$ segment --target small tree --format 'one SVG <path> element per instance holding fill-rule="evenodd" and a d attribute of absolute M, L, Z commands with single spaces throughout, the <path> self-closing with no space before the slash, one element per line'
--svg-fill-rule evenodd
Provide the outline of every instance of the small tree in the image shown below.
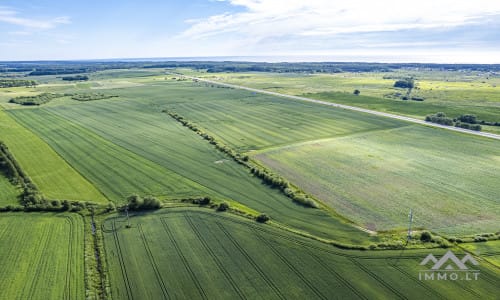
<path fill-rule="evenodd" d="M 217 211 L 226 211 L 229 207 L 229 205 L 225 202 L 222 203 L 221 202 L 217 208 Z"/>
<path fill-rule="evenodd" d="M 432 240 L 432 236 L 430 232 L 426 231 L 423 231 L 420 236 L 420 240 L 423 242 L 430 242 Z"/>
<path fill-rule="evenodd" d="M 265 223 L 271 219 L 265 214 L 259 214 L 261 215 L 257 216 L 256 221 L 260 223 Z"/>

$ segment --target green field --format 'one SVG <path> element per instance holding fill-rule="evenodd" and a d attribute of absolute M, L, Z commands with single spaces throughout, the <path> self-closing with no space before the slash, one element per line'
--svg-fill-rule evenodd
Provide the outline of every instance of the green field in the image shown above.
<path fill-rule="evenodd" d="M 8 178 L 6 177 L 0 172 L 0 207 L 3 207 L 9 205 L 17 205 L 18 203 L 17 198 L 20 194 L 20 189 L 18 188 L 10 182 Z"/>
<path fill-rule="evenodd" d="M 0 109 L 0 139 L 4 141 L 22 168 L 39 188 L 44 195 L 50 199 L 56 199 L 79 200 L 103 203 L 107 201 L 101 193 L 74 169 L 38 136 L 15 121 L 4 111 Z"/>
<path fill-rule="evenodd" d="M 308 299 L 358 298 L 365 299 L 383 298 L 388 299 L 402 298 L 415 299 L 444 297 L 448 298 L 473 299 L 480 297 L 493 299 L 495 295 L 495 280 L 499 271 L 484 265 L 480 267 L 481 279 L 476 282 L 446 282 L 418 280 L 419 263 L 430 251 L 386 251 L 369 253 L 356 251 L 343 251 L 275 229 L 267 225 L 260 225 L 229 215 L 197 209 L 172 209 L 152 214 L 131 216 L 131 228 L 125 228 L 125 217 L 109 217 L 103 225 L 105 246 L 111 277 L 112 299 L 158 299 L 165 298 L 188 299 Z M 442 255 L 445 251 L 433 249 L 432 254 Z"/>
<path fill-rule="evenodd" d="M 461 114 L 476 114 L 478 118 L 493 122 L 500 122 L 500 77 L 482 72 L 462 72 L 414 71 L 408 70 L 379 73 L 366 73 L 310 74 L 250 73 L 209 73 L 181 70 L 183 73 L 222 81 L 234 84 L 252 87 L 280 93 L 302 96 L 381 111 L 423 118 L 427 115 L 441 111 L 452 117 L 456 117 Z M 417 88 L 410 95 L 425 98 L 424 102 L 410 101 L 405 101 L 398 99 L 391 99 L 388 95 L 399 93 L 405 94 L 406 90 L 392 87 L 397 78 L 402 78 L 412 76 L 416 79 Z M 485 126 L 485 130 L 496 132 L 500 131 L 499 127 Z M 355 89 L 361 90 L 361 96 L 352 95 Z"/>
<path fill-rule="evenodd" d="M 375 230 L 385 230 L 393 228 L 404 228 L 407 224 L 407 213 L 411 207 L 415 214 L 415 225 L 448 234 L 469 234 L 483 231 L 496 233 L 500 219 L 500 207 L 498 197 L 498 182 L 496 174 L 500 173 L 500 157 L 498 153 L 499 142 L 491 139 L 472 138 L 459 134 L 415 125 L 409 127 L 366 133 L 291 146 L 260 153 L 255 157 L 294 182 L 300 182 L 304 189 L 333 206 L 342 214 L 347 215 L 363 226 Z"/>
<path fill-rule="evenodd" d="M 366 244 L 377 239 L 334 217 L 329 213 L 322 210 L 305 208 L 294 203 L 279 192 L 264 185 L 247 170 L 230 160 L 211 145 L 161 111 L 164 103 L 159 100 L 139 101 L 134 98 L 118 101 L 114 99 L 88 102 L 80 105 L 62 106 L 44 109 L 22 110 L 13 110 L 9 111 L 16 119 L 35 131 L 75 168 L 100 188 L 105 194 L 113 199 L 110 189 L 116 189 L 116 199 L 122 199 L 130 193 L 152 192 L 159 183 L 166 193 L 165 197 L 170 198 L 184 197 L 193 194 L 200 196 L 209 195 L 216 201 L 239 202 L 254 211 L 269 214 L 273 220 L 290 227 L 322 237 L 350 244 Z M 164 99 L 171 90 L 190 93 L 190 85 L 173 83 L 161 88 L 155 86 L 157 97 Z M 149 165 L 162 170 L 166 177 L 149 176 L 150 173 L 134 175 L 133 162 L 139 171 Z M 154 88 L 132 88 L 127 93 L 152 90 Z M 121 167 L 122 161 L 127 160 L 130 155 L 134 157 L 128 166 Z M 123 183 L 114 183 L 109 180 L 119 180 L 120 176 L 124 177 Z M 176 99 L 177 94 L 173 93 L 169 98 Z M 189 188 L 185 192 L 177 186 Z M 185 182 L 198 184 L 189 186 Z M 90 155 L 87 161 L 81 159 Z M 117 175 L 105 175 L 112 172 Z"/>
<path fill-rule="evenodd" d="M 151 162 L 104 139 L 84 128 L 54 114 L 44 109 L 36 110 L 16 110 L 9 112 L 21 123 L 32 129 L 59 153 L 67 161 L 93 183 L 110 199 L 116 202 L 123 202 L 127 196 L 134 193 L 147 194 L 157 196 L 184 197 L 204 195 L 203 187 Z"/>
<path fill-rule="evenodd" d="M 461 246 L 463 249 L 480 257 L 487 263 L 491 264 L 500 269 L 500 240 L 492 241 L 486 243 L 468 243 Z"/>
<path fill-rule="evenodd" d="M 500 214 L 498 176 L 500 170 L 499 141 L 492 140 L 341 109 L 175 78 L 163 69 L 118 69 L 89 73 L 89 82 L 62 82 L 58 76 L 37 76 L 38 87 L 0 89 L 0 136 L 24 170 L 48 199 L 92 201 L 101 204 L 75 213 L 0 213 L 0 299 L 92 299 L 97 296 L 110 299 L 497 299 L 499 274 L 497 234 Z M 196 73 L 242 84 L 248 79 L 257 87 L 293 94 L 304 94 L 349 104 L 380 105 L 377 109 L 398 112 L 397 106 L 406 105 L 398 113 L 420 117 L 425 110 L 415 101 L 402 102 L 383 98 L 385 93 L 393 92 L 385 73 L 316 75 L 296 74 L 216 74 Z M 480 117 L 500 116 L 498 95 L 494 93 L 495 78 L 480 84 L 473 74 L 467 87 L 467 75 L 451 74 L 447 85 L 442 73 L 421 72 L 418 93 L 427 93 L 424 104 L 457 112 L 474 108 Z M 263 181 L 193 131 L 163 111 L 175 112 L 243 156 L 249 154 L 251 166 L 266 167 L 293 183 L 293 188 L 308 193 L 325 204 L 316 209 L 303 207 Z M 420 262 L 430 253 L 441 257 L 447 250 L 435 246 L 447 244 L 460 259 L 467 250 L 479 261 L 480 278 L 476 281 L 419 281 Z M 130 212 L 130 229 L 122 212 L 109 213 L 106 204 L 111 199 L 119 209 L 132 193 L 156 196 L 164 206 L 158 211 Z M 416 239 L 404 246 L 409 208 L 413 208 L 415 237 L 425 228 L 438 240 L 440 234 L 468 241 L 481 234 L 491 241 L 480 243 L 421 243 Z M 43 93 L 97 95 L 94 101 L 77 101 L 66 95 L 34 108 L 6 102 L 13 97 Z M 0 173 L 0 207 L 16 204 L 20 191 Z M 216 204 L 226 201 L 233 210 L 222 212 L 194 206 L 187 198 L 208 197 Z M 258 223 L 253 218 L 262 212 L 271 217 L 267 224 Z M 361 88 L 362 96 L 350 96 L 353 88 Z M 459 93 L 467 93 L 467 99 L 453 100 Z"/>
<path fill-rule="evenodd" d="M 83 220 L 79 215 L 71 214 L 58 214 L 60 215 L 33 213 L 28 214 L 18 213 L 1 213 L 0 218 L 0 299 L 85 299 L 84 276 L 83 235 Z"/>

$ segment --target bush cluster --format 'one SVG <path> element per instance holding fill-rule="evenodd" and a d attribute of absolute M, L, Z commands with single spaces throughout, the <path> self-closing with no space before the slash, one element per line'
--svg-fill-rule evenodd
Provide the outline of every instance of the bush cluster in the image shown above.
<path fill-rule="evenodd" d="M 22 96 L 10 99 L 8 103 L 15 103 L 17 104 L 29 106 L 40 105 L 47 103 L 56 98 L 58 98 L 63 96 L 65 95 L 50 93 L 44 93 L 34 96 Z"/>
<path fill-rule="evenodd" d="M 442 112 L 437 112 L 439 113 L 428 115 L 426 116 L 425 121 L 449 126 L 453 126 L 470 130 L 481 131 L 482 127 L 478 124 L 479 122 L 475 115 L 465 114 L 467 115 L 460 115 L 458 118 L 452 119 L 446 116 L 446 114 Z"/>
<path fill-rule="evenodd" d="M 414 87 L 414 79 L 412 78 L 404 78 L 406 79 L 398 80 L 394 83 L 394 87 L 399 88 L 404 88 L 413 89 Z"/>
<path fill-rule="evenodd" d="M 152 196 L 146 196 L 141 198 L 141 197 L 136 194 L 134 194 L 128 197 L 127 198 L 128 208 L 131 210 L 148 210 L 157 209 L 161 208 L 161 202 L 156 198 Z"/>
<path fill-rule="evenodd" d="M 115 97 L 120 97 L 116 95 L 108 95 L 101 93 L 90 93 L 88 94 L 76 94 L 71 97 L 73 100 L 82 101 L 89 101 L 100 100 L 109 99 Z"/>
<path fill-rule="evenodd" d="M 437 112 L 439 113 L 428 115 L 426 116 L 425 121 L 439 124 L 444 125 L 451 126 L 454 124 L 453 119 L 450 118 L 446 116 L 446 114 L 442 112 Z"/>
<path fill-rule="evenodd" d="M 67 81 L 85 81 L 89 80 L 89 77 L 85 75 L 76 75 L 74 76 L 66 76 L 62 77 L 62 80 Z"/>

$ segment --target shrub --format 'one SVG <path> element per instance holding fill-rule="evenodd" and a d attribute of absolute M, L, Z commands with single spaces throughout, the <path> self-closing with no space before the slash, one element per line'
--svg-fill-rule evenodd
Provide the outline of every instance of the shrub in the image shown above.
<path fill-rule="evenodd" d="M 360 90 L 356 89 L 355 89 L 353 93 L 353 94 L 357 96 L 358 95 L 360 94 Z"/>
<path fill-rule="evenodd" d="M 481 236 L 475 236 L 474 238 L 474 242 L 485 242 L 489 240 L 485 237 Z"/>
<path fill-rule="evenodd" d="M 271 219 L 265 214 L 259 214 L 261 215 L 257 216 L 256 221 L 260 223 L 265 223 Z"/>
<path fill-rule="evenodd" d="M 423 242 L 430 242 L 432 240 L 432 236 L 430 232 L 426 231 L 423 231 L 420 236 L 420 240 Z"/>
<path fill-rule="evenodd" d="M 229 209 L 229 205 L 225 202 L 221 203 L 220 203 L 217 208 L 217 211 L 221 211 L 219 212 L 225 211 Z"/>

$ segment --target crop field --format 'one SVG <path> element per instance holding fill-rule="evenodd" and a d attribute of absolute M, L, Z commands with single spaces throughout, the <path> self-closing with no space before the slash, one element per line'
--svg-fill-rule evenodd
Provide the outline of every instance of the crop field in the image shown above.
<path fill-rule="evenodd" d="M 73 214 L 61 215 L 32 213 L 28 214 L 16 213 L 3 213 L 0 217 L 0 299 L 85 299 L 83 248 L 83 221 L 81 217 Z"/>
<path fill-rule="evenodd" d="M 125 218 L 116 216 L 108 218 L 103 225 L 106 252 L 111 273 L 111 289 L 113 299 L 158 299 L 165 298 L 188 299 L 306 299 L 359 298 L 363 299 L 384 298 L 418 299 L 436 297 L 470 299 L 478 297 L 494 298 L 495 280 L 499 270 L 481 266 L 481 275 L 484 279 L 479 282 L 458 284 L 437 281 L 427 282 L 418 280 L 419 263 L 429 251 L 387 251 L 369 254 L 365 252 L 336 250 L 323 244 L 301 238 L 265 225 L 260 225 L 228 215 L 197 209 L 172 209 L 168 211 L 145 215 L 135 215 L 131 217 L 131 228 L 125 228 Z M 443 254 L 444 250 L 432 250 L 437 255 Z"/>
<path fill-rule="evenodd" d="M 62 210 L 67 208 L 70 212 L 0 212 L 0 299 L 197 299 L 496 299 L 498 294 L 499 260 L 498 228 L 500 212 L 498 177 L 500 170 L 499 141 L 462 134 L 368 114 L 188 80 L 158 68 L 90 71 L 88 81 L 64 82 L 59 75 L 33 76 L 39 86 L 0 88 L 0 139 L 47 199 L 90 201 L 97 205 L 78 203 L 28 206 L 24 209 Z M 417 75 L 418 95 L 426 96 L 424 102 L 388 99 L 394 78 L 409 75 L 403 72 L 322 74 L 216 73 L 181 70 L 191 74 L 286 93 L 356 105 L 420 117 L 429 112 L 474 113 L 490 122 L 500 115 L 500 98 L 495 92 L 500 79 L 472 74 L 422 72 Z M 450 247 L 460 260 L 467 250 L 479 261 L 479 281 L 419 280 L 419 272 L 430 267 L 418 265 L 429 253 L 441 258 L 448 250 L 436 247 Z M 26 199 L 30 192 L 15 186 L 0 172 L 0 209 L 21 210 L 19 199 Z M 156 197 L 164 208 L 139 212 L 129 203 L 130 227 L 123 211 L 131 194 Z M 49 93 L 61 96 L 35 107 L 8 103 L 11 98 Z M 286 190 L 309 195 L 321 204 L 316 208 L 301 206 Z M 266 169 L 285 180 L 286 185 L 273 185 L 257 171 Z M 409 209 L 413 209 L 414 238 L 405 245 Z M 209 196 L 211 204 L 201 208 L 194 200 Z M 424 229 L 431 232 L 433 240 L 425 243 L 420 237 Z M 229 203 L 229 211 L 215 211 L 221 202 Z M 262 213 L 271 218 L 263 225 L 257 217 Z M 211 144 L 192 124 L 217 142 Z M 361 89 L 361 96 L 352 96 L 352 89 Z M 232 150 L 225 155 L 218 142 Z"/>
<path fill-rule="evenodd" d="M 164 103 L 157 101 L 116 100 L 112 99 L 76 105 L 27 110 L 14 110 L 8 111 L 14 118 L 36 132 L 76 169 L 92 181 L 108 197 L 122 203 L 129 194 L 133 193 L 161 195 L 171 198 L 208 195 L 219 201 L 226 201 L 239 203 L 254 211 L 269 214 L 273 220 L 288 226 L 326 238 L 350 244 L 364 244 L 378 240 L 322 210 L 307 209 L 296 204 L 276 190 L 272 190 L 240 166 L 188 129 L 183 127 L 159 109 Z M 164 98 L 169 92 L 169 88 L 173 83 L 164 88 L 156 87 L 156 93 Z M 162 170 L 158 176 L 150 176 L 145 166 Z M 154 186 L 159 186 L 164 192 L 154 194 Z M 134 165 L 137 169 L 138 175 L 130 176 L 134 172 Z M 129 160 L 128 164 L 121 167 L 122 161 Z M 112 183 L 120 180 L 123 176 L 123 183 Z M 182 90 L 189 90 L 184 85 Z"/>
<path fill-rule="evenodd" d="M 481 231 L 496 232 L 500 219 L 500 206 L 498 200 L 498 182 L 496 174 L 500 173 L 500 162 L 498 154 L 498 141 L 480 138 L 469 138 L 459 134 L 418 126 L 411 126 L 390 130 L 385 130 L 295 145 L 260 153 L 255 157 L 295 182 L 300 182 L 304 189 L 329 203 L 344 215 L 348 215 L 363 226 L 376 230 L 405 227 L 407 219 L 406 215 L 411 207 L 415 213 L 415 225 L 448 234 L 465 233 L 472 233 Z"/>
<path fill-rule="evenodd" d="M 20 122 L 31 128 L 59 153 L 66 160 L 87 178 L 93 182 L 108 198 L 116 202 L 123 202 L 127 196 L 134 193 L 147 194 L 158 196 L 188 197 L 203 194 L 203 187 L 149 161 L 108 141 L 77 125 L 46 110 L 15 110 L 10 113 Z M 192 191 L 200 191 L 193 195 Z"/>
<path fill-rule="evenodd" d="M 15 121 L 4 111 L 0 109 L 0 136 L 21 166 L 24 171 L 28 174 L 44 195 L 50 199 L 57 199 L 78 200 L 96 202 L 105 202 L 107 201 L 99 191 L 75 170 L 49 146 L 35 134 Z"/>
<path fill-rule="evenodd" d="M 0 207 L 3 207 L 9 205 L 16 205 L 18 204 L 17 197 L 20 193 L 20 190 L 15 186 L 0 172 Z"/>
<path fill-rule="evenodd" d="M 457 72 L 419 71 L 421 72 L 404 71 L 377 73 L 354 73 L 320 74 L 309 75 L 305 74 L 253 73 L 206 73 L 181 70 L 183 73 L 222 81 L 234 84 L 252 87 L 286 94 L 306 96 L 312 98 L 387 112 L 406 115 L 423 119 L 426 115 L 441 111 L 452 117 L 456 117 L 461 114 L 476 114 L 478 118 L 493 122 L 500 122 L 500 92 L 500 77 L 486 73 L 474 72 L 467 73 Z M 426 100 L 422 102 L 392 99 L 387 96 L 396 93 L 406 94 L 406 90 L 394 88 L 393 85 L 396 79 L 409 76 L 416 78 L 417 89 L 413 89 L 412 96 L 422 97 Z M 484 130 L 496 132 L 500 131 L 498 127 L 484 126 Z M 360 97 L 352 94 L 358 88 L 361 92 Z"/>
<path fill-rule="evenodd" d="M 462 248 L 467 251 L 474 254 L 479 256 L 485 261 L 490 264 L 494 265 L 498 268 L 500 268 L 500 241 L 491 241 L 487 243 L 468 243 L 463 245 Z"/>

